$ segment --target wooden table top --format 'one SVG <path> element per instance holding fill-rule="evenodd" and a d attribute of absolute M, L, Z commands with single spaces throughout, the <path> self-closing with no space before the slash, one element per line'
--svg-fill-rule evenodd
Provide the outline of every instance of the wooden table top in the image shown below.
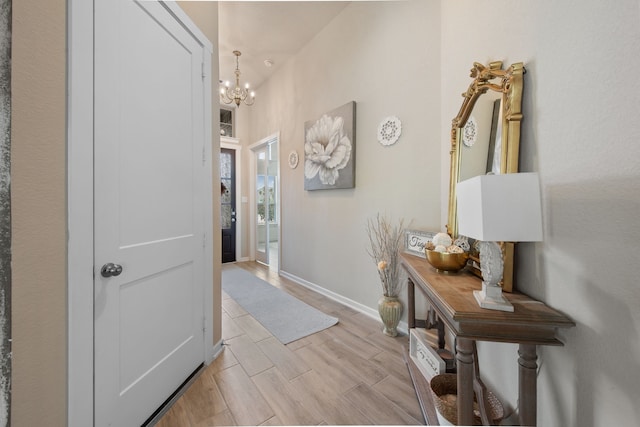
<path fill-rule="evenodd" d="M 552 345 L 563 345 L 555 336 L 556 329 L 560 327 L 572 327 L 576 324 L 565 315 L 532 298 L 517 292 L 503 294 L 507 300 L 513 304 L 514 312 L 508 312 L 485 309 L 479 306 L 472 291 L 481 289 L 482 283 L 478 277 L 464 270 L 458 273 L 446 274 L 438 272 L 423 258 L 408 254 L 401 254 L 401 265 L 406 269 L 415 285 L 421 289 L 445 323 L 458 336 L 468 338 L 491 341 Z"/>

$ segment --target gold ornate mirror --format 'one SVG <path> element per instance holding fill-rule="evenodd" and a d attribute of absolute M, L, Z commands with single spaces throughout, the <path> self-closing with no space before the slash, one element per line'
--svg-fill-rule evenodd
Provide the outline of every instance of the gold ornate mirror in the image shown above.
<path fill-rule="evenodd" d="M 466 92 L 462 94 L 464 98 L 459 113 L 452 121 L 451 138 L 451 156 L 449 202 L 447 231 L 453 238 L 457 237 L 458 232 L 457 227 L 456 186 L 458 182 L 479 174 L 490 173 L 518 173 L 520 134 L 520 124 L 523 117 L 521 111 L 524 68 L 522 63 L 516 63 L 503 70 L 501 61 L 495 61 L 486 66 L 474 62 L 470 76 L 473 80 Z M 513 287 L 513 243 L 503 245 L 504 259 L 503 291 L 511 292 Z"/>

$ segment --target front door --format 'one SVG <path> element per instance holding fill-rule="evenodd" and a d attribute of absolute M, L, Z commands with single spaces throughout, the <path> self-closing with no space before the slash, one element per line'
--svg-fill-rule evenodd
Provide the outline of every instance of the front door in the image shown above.
<path fill-rule="evenodd" d="M 204 360 L 203 312 L 205 224 L 211 218 L 204 218 L 204 185 L 207 181 L 204 157 L 205 134 L 203 65 L 205 50 L 163 3 L 131 0 L 95 0 L 95 104 L 94 225 L 95 295 L 94 308 L 95 426 L 130 426 L 142 424 Z"/>
<path fill-rule="evenodd" d="M 222 189 L 221 200 L 221 218 L 222 240 L 222 263 L 236 262 L 236 203 L 235 150 L 229 149 L 221 149 L 220 160 L 220 169 Z"/>

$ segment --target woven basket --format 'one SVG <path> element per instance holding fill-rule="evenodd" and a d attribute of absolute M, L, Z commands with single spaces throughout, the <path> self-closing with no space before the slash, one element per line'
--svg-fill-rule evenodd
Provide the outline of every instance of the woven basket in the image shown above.
<path fill-rule="evenodd" d="M 435 406 L 440 415 L 442 416 L 453 425 L 458 425 L 457 412 L 457 374 L 441 374 L 433 377 L 430 382 L 430 388 L 432 393 Z M 488 411 L 488 417 L 495 424 L 503 418 L 504 412 L 502 405 L 494 394 L 487 390 L 487 399 L 489 404 Z M 473 411 L 474 413 L 474 425 L 481 425 L 480 411 L 474 395 Z"/>

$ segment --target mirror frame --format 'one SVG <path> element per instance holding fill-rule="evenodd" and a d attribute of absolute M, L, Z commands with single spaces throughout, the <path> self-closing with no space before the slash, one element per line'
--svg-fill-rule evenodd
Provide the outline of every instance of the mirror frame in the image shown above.
<path fill-rule="evenodd" d="M 462 130 L 467 122 L 479 97 L 491 90 L 502 94 L 501 106 L 502 118 L 502 131 L 500 173 L 518 173 L 521 122 L 523 118 L 522 105 L 523 77 L 525 70 L 522 62 L 512 64 L 509 68 L 502 70 L 503 61 L 495 61 L 486 66 L 475 61 L 469 75 L 473 80 L 466 92 L 462 94 L 464 98 L 462 105 L 456 117 L 452 120 L 451 135 L 451 156 L 448 217 L 447 232 L 455 239 L 458 235 L 456 189 L 460 168 L 460 147 Z M 503 244 L 504 264 L 503 290 L 509 292 L 513 290 L 513 261 L 514 243 Z"/>

